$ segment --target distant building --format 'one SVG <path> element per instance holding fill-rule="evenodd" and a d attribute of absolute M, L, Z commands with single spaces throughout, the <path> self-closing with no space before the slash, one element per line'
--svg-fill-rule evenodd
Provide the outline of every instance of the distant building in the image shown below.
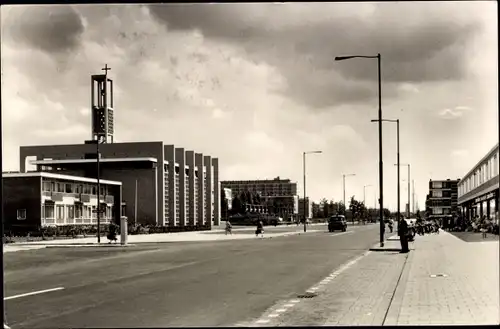
<path fill-rule="evenodd" d="M 298 217 L 302 219 L 304 218 L 304 206 L 305 208 L 305 215 L 307 219 L 311 219 L 312 217 L 313 212 L 312 211 L 312 204 L 309 199 L 310 198 L 306 198 L 304 202 L 304 198 L 299 198 Z"/>
<path fill-rule="evenodd" d="M 429 193 L 426 200 L 426 207 L 427 217 L 430 219 L 435 219 L 441 222 L 453 217 L 457 213 L 458 183 L 461 179 L 453 180 L 448 179 L 444 180 L 429 180 Z"/>
<path fill-rule="evenodd" d="M 97 224 L 97 179 L 42 172 L 30 172 L 26 173 L 2 173 L 3 189 L 3 218 L 6 231 L 23 232 L 34 231 L 41 227 L 50 226 L 79 225 L 88 225 Z M 100 183 L 100 203 L 101 213 L 100 220 L 101 224 L 107 224 L 111 222 L 120 223 L 121 207 L 122 183 L 103 179 Z"/>
<path fill-rule="evenodd" d="M 297 183 L 293 182 L 289 179 L 281 179 L 278 177 L 272 180 L 246 180 L 224 181 L 221 182 L 221 188 L 227 188 L 231 189 L 233 198 L 245 191 L 255 192 L 259 194 L 264 203 L 275 206 L 272 207 L 280 217 L 287 218 L 293 217 L 297 212 Z M 263 208 L 257 211 L 267 212 L 266 207 L 259 206 L 254 208 Z"/>
<path fill-rule="evenodd" d="M 496 144 L 462 179 L 458 185 L 458 203 L 461 212 L 464 218 L 471 220 L 478 216 L 484 216 L 497 223 L 499 219 L 499 144 Z"/>
<path fill-rule="evenodd" d="M 292 196 L 297 195 L 297 183 L 291 182 L 290 179 L 280 179 L 280 176 L 272 180 L 243 180 L 223 181 L 221 182 L 222 188 L 230 188 L 234 195 L 238 195 L 242 192 L 247 191 L 254 191 L 265 197 L 268 196 Z"/>

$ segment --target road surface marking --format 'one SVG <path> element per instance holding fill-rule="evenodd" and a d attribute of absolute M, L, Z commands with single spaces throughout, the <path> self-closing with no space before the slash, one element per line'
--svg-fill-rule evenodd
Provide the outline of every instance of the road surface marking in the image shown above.
<path fill-rule="evenodd" d="M 330 283 L 330 280 L 334 278 L 349 268 L 371 252 L 369 250 L 361 255 L 345 264 L 341 267 L 337 269 L 319 283 L 320 287 L 317 285 L 316 285 L 306 291 L 308 293 L 315 293 L 320 288 L 321 285 L 325 285 L 326 283 Z M 296 304 L 301 301 L 298 299 L 292 299 L 287 302 L 291 304 L 285 304 L 283 309 L 278 309 L 274 311 L 274 313 L 268 315 L 267 318 L 277 318 L 280 314 L 284 313 L 289 310 Z M 262 319 L 255 322 L 255 323 L 260 324 L 265 324 L 271 321 L 268 319 Z M 350 233 L 348 232 L 344 232 L 340 234 Z"/>
<path fill-rule="evenodd" d="M 338 236 L 346 234 L 352 234 L 355 232 L 353 231 L 346 231 L 348 232 L 344 232 L 338 233 L 330 234 L 330 236 Z"/>
<path fill-rule="evenodd" d="M 5 296 L 4 300 L 8 300 L 20 298 L 29 296 L 41 294 L 55 291 L 62 290 L 65 288 L 63 287 L 59 287 L 55 288 L 38 291 L 22 294 L 6 297 Z"/>

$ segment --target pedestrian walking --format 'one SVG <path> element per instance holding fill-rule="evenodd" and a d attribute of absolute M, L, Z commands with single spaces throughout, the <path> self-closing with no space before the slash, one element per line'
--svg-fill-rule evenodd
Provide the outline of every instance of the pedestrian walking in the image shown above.
<path fill-rule="evenodd" d="M 480 229 L 482 234 L 482 238 L 484 239 L 487 238 L 488 227 L 488 223 L 486 219 L 485 220 L 484 216 L 481 224 L 481 229 Z"/>
<path fill-rule="evenodd" d="M 256 237 L 258 237 L 259 233 L 260 234 L 262 238 L 264 233 L 263 222 L 261 221 L 259 221 L 257 225 L 257 228 L 255 232 L 256 233 Z"/>
<path fill-rule="evenodd" d="M 390 233 L 393 233 L 393 226 L 394 224 L 392 219 L 389 219 L 388 228 L 389 226 Z"/>
<path fill-rule="evenodd" d="M 226 223 L 225 233 L 227 236 L 228 232 L 231 236 L 232 234 L 232 226 L 229 220 L 227 220 Z"/>
<path fill-rule="evenodd" d="M 107 238 L 109 241 L 110 244 L 113 240 L 116 244 L 117 242 L 117 233 L 119 226 L 114 223 L 113 222 L 109 224 Z"/>
<path fill-rule="evenodd" d="M 407 219 L 401 218 L 400 221 L 399 231 L 398 233 L 400 237 L 401 249 L 400 253 L 407 253 L 409 252 L 408 243 L 408 224 L 406 220 Z"/>

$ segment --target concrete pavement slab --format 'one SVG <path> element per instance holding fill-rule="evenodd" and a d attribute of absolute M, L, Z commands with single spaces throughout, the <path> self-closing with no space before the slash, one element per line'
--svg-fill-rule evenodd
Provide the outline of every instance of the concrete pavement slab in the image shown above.
<path fill-rule="evenodd" d="M 420 236 L 415 240 L 415 251 L 411 252 L 408 261 L 408 266 L 402 276 L 401 283 L 389 310 L 386 325 L 414 325 L 419 324 L 430 325 L 455 325 L 459 324 L 478 325 L 486 325 L 499 324 L 500 307 L 499 302 L 499 247 L 498 242 L 480 244 L 476 243 L 467 243 L 446 232 L 440 234 Z"/>

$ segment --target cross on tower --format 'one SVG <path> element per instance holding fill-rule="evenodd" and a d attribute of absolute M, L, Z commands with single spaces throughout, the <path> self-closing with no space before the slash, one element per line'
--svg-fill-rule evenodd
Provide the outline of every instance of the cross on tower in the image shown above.
<path fill-rule="evenodd" d="M 102 68 L 102 70 L 104 70 L 106 75 L 107 75 L 107 71 L 112 69 L 110 68 L 108 68 L 107 64 L 105 64 L 105 68 Z"/>

